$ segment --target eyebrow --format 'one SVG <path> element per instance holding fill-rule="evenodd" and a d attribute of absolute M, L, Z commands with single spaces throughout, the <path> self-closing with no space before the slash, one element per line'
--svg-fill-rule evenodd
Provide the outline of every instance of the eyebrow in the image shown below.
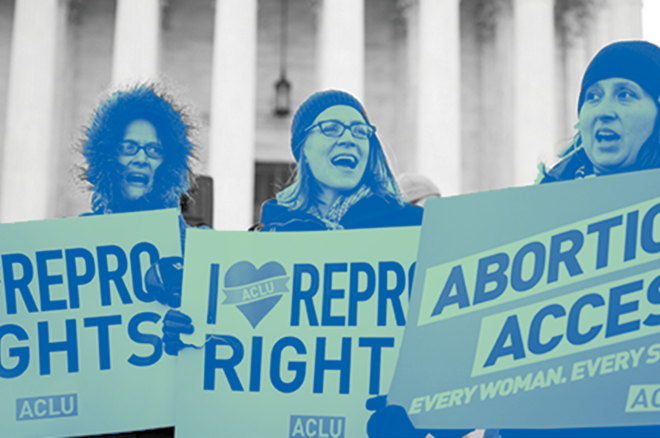
<path fill-rule="evenodd" d="M 641 89 L 641 86 L 630 80 L 627 80 L 623 79 L 620 81 L 616 81 L 618 82 L 613 83 L 613 87 L 632 87 L 636 88 Z M 603 90 L 603 86 L 597 83 L 593 83 L 586 91 L 587 92 L 593 89 Z"/>
<path fill-rule="evenodd" d="M 322 120 L 316 123 L 328 122 L 327 121 L 337 122 L 342 124 L 347 125 L 346 123 L 340 120 L 334 119 L 325 119 L 327 120 Z M 352 126 L 356 124 L 361 124 L 368 125 L 368 123 L 361 121 L 356 120 L 354 121 L 349 122 L 348 126 Z"/>
<path fill-rule="evenodd" d="M 625 81 L 621 81 L 614 83 L 614 86 L 630 86 L 640 88 L 642 88 L 634 82 L 629 80 L 623 80 Z"/>
<path fill-rule="evenodd" d="M 140 146 L 140 142 L 139 144 L 137 141 L 129 139 L 124 139 L 123 138 L 122 143 L 129 143 L 134 144 L 138 146 Z M 141 146 L 150 146 L 154 145 L 161 146 L 162 148 L 162 144 L 159 142 L 148 142 L 150 143 L 146 143 L 143 145 Z"/>

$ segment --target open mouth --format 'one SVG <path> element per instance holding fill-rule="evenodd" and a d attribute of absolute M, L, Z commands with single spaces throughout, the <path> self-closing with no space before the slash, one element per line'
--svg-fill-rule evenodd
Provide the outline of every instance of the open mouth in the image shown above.
<path fill-rule="evenodd" d="M 616 141 L 620 139 L 620 135 L 613 131 L 609 129 L 601 129 L 596 132 L 596 133 L 595 137 L 598 142 L 611 142 Z"/>
<path fill-rule="evenodd" d="M 331 161 L 333 165 L 338 166 L 347 167 L 351 169 L 355 169 L 358 163 L 358 161 L 356 157 L 352 155 L 344 154 L 340 154 L 334 157 L 333 157 Z"/>
<path fill-rule="evenodd" d="M 149 181 L 149 179 L 147 175 L 140 173 L 134 173 L 134 172 L 126 175 L 126 181 L 130 184 L 144 185 L 148 185 Z"/>

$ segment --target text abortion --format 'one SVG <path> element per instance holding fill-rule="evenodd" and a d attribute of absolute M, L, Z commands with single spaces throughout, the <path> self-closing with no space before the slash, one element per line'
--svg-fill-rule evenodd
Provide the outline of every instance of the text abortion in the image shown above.
<path fill-rule="evenodd" d="M 422 325 L 497 306 L 501 309 L 499 314 L 485 316 L 476 353 L 473 376 L 529 363 L 529 356 L 537 356 L 531 363 L 606 344 L 629 340 L 630 335 L 614 340 L 608 339 L 638 331 L 634 338 L 651 334 L 660 323 L 660 261 L 657 256 L 660 251 L 660 228 L 656 224 L 660 210 L 660 204 L 655 200 L 579 222 L 449 264 L 428 268 L 424 288 L 423 308 L 418 323 Z M 537 306 L 514 307 L 514 302 L 530 303 L 530 296 L 541 294 L 547 299 Z M 562 341 L 571 344 L 560 353 L 548 354 L 560 348 Z M 640 278 L 646 272 L 654 275 Z M 597 314 L 588 309 L 599 309 Z M 559 334 L 558 323 L 563 326 Z M 602 319 L 597 324 L 594 318 Z"/>

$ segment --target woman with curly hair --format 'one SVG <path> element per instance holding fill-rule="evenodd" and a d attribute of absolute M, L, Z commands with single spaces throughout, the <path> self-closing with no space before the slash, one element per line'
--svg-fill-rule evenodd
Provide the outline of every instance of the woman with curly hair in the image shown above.
<path fill-rule="evenodd" d="M 143 84 L 113 93 L 102 102 L 96 110 L 82 142 L 82 151 L 87 163 L 83 176 L 92 186 L 92 212 L 84 215 L 123 213 L 180 207 L 180 199 L 188 190 L 195 178 L 190 165 L 195 156 L 195 147 L 191 139 L 197 127 L 185 107 L 177 103 L 161 84 Z M 183 262 L 181 257 L 167 257 L 161 259 L 149 269 L 145 278 L 147 292 L 163 304 L 179 308 L 180 302 Z M 167 340 L 181 345 L 178 327 L 178 311 L 166 315 L 164 329 Z M 181 247 L 183 252 L 187 225 L 183 218 L 179 215 Z M 168 354 L 173 354 L 168 341 L 165 348 Z"/>
<path fill-rule="evenodd" d="M 160 85 L 146 84 L 115 92 L 105 99 L 96 110 L 82 140 L 81 149 L 86 161 L 82 178 L 92 184 L 92 212 L 82 215 L 94 215 L 124 213 L 171 208 L 179 208 L 181 196 L 187 193 L 194 178 L 191 168 L 195 147 L 191 139 L 195 126 L 186 109 L 177 103 Z M 163 304 L 175 307 L 180 306 L 183 262 L 182 257 L 167 257 L 161 259 L 149 269 L 145 277 L 146 292 Z M 182 345 L 178 335 L 188 329 L 180 330 L 179 318 L 188 323 L 187 317 L 171 309 L 163 320 L 163 338 Z M 189 227 L 179 214 L 181 245 L 183 250 L 185 239 L 185 230 Z M 173 437 L 173 428 L 160 431 Z M 172 354 L 166 343 L 165 352 Z"/>
<path fill-rule="evenodd" d="M 82 153 L 87 161 L 82 177 L 92 185 L 92 215 L 142 211 L 169 208 L 179 208 L 180 197 L 187 192 L 194 177 L 190 167 L 195 149 L 191 139 L 195 126 L 185 108 L 177 103 L 160 85 L 148 84 L 114 92 L 102 102 L 96 110 L 82 141 Z M 182 241 L 186 225 L 181 216 L 180 220 Z"/>

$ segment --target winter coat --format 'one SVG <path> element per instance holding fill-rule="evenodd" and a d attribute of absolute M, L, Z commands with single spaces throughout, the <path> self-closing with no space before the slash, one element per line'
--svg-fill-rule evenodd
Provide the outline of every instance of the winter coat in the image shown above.
<path fill-rule="evenodd" d="M 378 195 L 372 195 L 360 200 L 350 208 L 338 223 L 345 229 L 358 229 L 392 227 L 415 226 L 421 225 L 423 213 L 423 208 L 406 204 L 402 206 L 395 201 Z M 326 224 L 315 216 L 307 212 L 292 210 L 278 204 L 276 200 L 270 200 L 262 205 L 261 223 L 256 227 L 264 231 L 319 231 L 328 230 Z"/>
<path fill-rule="evenodd" d="M 578 179 L 594 174 L 593 167 L 583 148 L 579 148 L 574 152 L 567 156 L 547 172 L 545 174 L 539 183 L 541 184 L 562 181 L 566 181 Z"/>

